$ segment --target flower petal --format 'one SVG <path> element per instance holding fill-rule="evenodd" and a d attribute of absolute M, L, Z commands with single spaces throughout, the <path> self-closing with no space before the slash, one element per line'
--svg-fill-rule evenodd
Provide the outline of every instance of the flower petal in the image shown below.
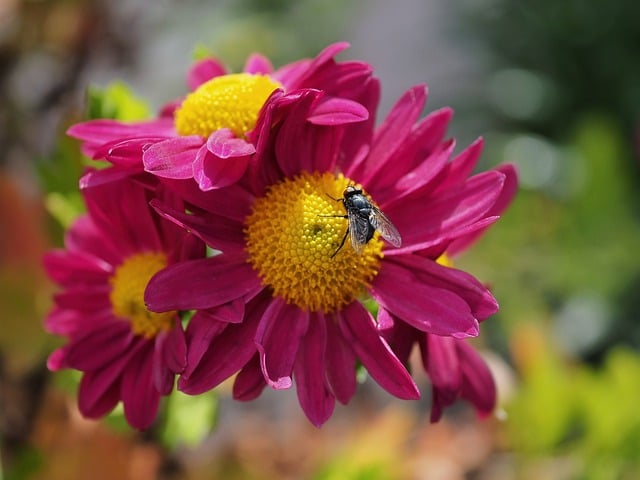
<path fill-rule="evenodd" d="M 368 172 L 375 172 L 380 168 L 386 158 L 387 158 L 402 145 L 406 137 L 411 131 L 416 121 L 421 113 L 426 100 L 427 92 L 427 87 L 423 85 L 419 85 L 407 90 L 392 108 L 380 127 L 377 130 L 372 144 L 367 166 Z M 368 175 L 362 171 L 362 177 L 358 177 L 359 181 L 366 182 L 368 179 Z"/>
<path fill-rule="evenodd" d="M 324 96 L 313 107 L 307 119 L 310 123 L 317 125 L 342 125 L 350 123 L 360 122 L 368 119 L 369 113 L 365 107 L 354 101 L 348 99 Z"/>
<path fill-rule="evenodd" d="M 256 399 L 262 392 L 267 385 L 261 369 L 259 356 L 256 353 L 252 358 L 240 371 L 235 378 L 233 386 L 233 398 L 240 401 L 248 401 Z"/>
<path fill-rule="evenodd" d="M 96 419 L 101 417 L 112 411 L 120 400 L 120 384 L 118 376 L 115 378 L 111 375 L 105 375 L 103 371 L 92 371 L 84 374 L 80 382 L 78 389 L 78 407 L 82 415 L 88 418 Z"/>
<path fill-rule="evenodd" d="M 458 341 L 458 353 L 462 367 L 463 380 L 462 389 L 462 397 L 473 404 L 481 416 L 485 416 L 489 414 L 494 410 L 496 403 L 496 384 L 490 369 L 483 359 L 468 342 Z"/>
<path fill-rule="evenodd" d="M 497 170 L 505 175 L 504 185 L 497 200 L 491 208 L 488 213 L 496 217 L 502 214 L 511 203 L 515 196 L 518 186 L 518 182 L 517 173 L 513 165 L 507 164 L 497 167 Z M 447 251 L 449 255 L 453 256 L 466 250 L 485 233 L 487 227 L 477 229 L 467 235 L 459 237 L 448 246 Z"/>
<path fill-rule="evenodd" d="M 195 368 L 189 363 L 188 370 L 188 375 L 183 374 L 179 379 L 178 384 L 179 390 L 192 395 L 200 394 L 215 387 L 241 369 L 252 357 L 257 352 L 253 341 L 258 323 L 257 318 L 252 318 L 238 324 L 225 324 L 224 330 L 217 334 L 211 339 L 207 348 Z M 187 332 L 192 333 L 191 337 L 193 340 L 193 332 Z"/>
<path fill-rule="evenodd" d="M 420 282 L 413 273 L 410 267 L 400 265 L 386 260 L 371 288 L 372 295 L 382 306 L 396 316 L 419 330 L 430 333 L 461 338 L 478 335 L 479 330 L 478 321 L 472 316 L 470 307 L 461 297 L 450 291 Z M 411 288 L 406 290 L 410 284 Z"/>
<path fill-rule="evenodd" d="M 426 340 L 426 347 L 422 352 L 422 359 L 424 367 L 428 374 L 431 381 L 436 388 L 452 392 L 456 396 L 462 385 L 462 373 L 458 356 L 457 343 L 464 341 L 448 337 L 439 336 L 437 335 L 425 334 Z"/>
<path fill-rule="evenodd" d="M 144 430 L 150 427 L 157 415 L 160 399 L 160 394 L 155 387 L 152 374 L 153 362 L 153 355 L 149 348 L 140 351 L 129 363 L 123 373 L 121 389 L 122 400 L 124 408 L 125 417 L 130 425 L 140 430 Z"/>
<path fill-rule="evenodd" d="M 287 305 L 281 298 L 274 298 L 260 320 L 256 334 L 255 341 L 260 357 L 262 370 L 266 381 L 273 389 L 283 389 L 291 387 L 292 383 L 291 376 L 296 356 L 301 339 L 307 330 L 309 322 L 308 313 L 293 305 Z"/>
<path fill-rule="evenodd" d="M 325 352 L 326 372 L 326 377 L 337 400 L 343 404 L 347 404 L 355 394 L 357 386 L 356 375 L 356 357 L 351 347 L 346 341 L 339 328 L 338 324 L 333 318 L 323 320 L 327 326 L 327 343 L 328 347 Z"/>
<path fill-rule="evenodd" d="M 164 334 L 164 340 L 162 344 L 162 361 L 173 373 L 181 373 L 187 365 L 187 353 L 185 333 L 180 322 L 176 319 L 176 325 Z"/>
<path fill-rule="evenodd" d="M 239 180 L 244 174 L 246 170 L 250 159 L 250 155 L 242 156 L 234 156 L 229 154 L 226 158 L 219 157 L 210 152 L 207 148 L 203 147 L 198 153 L 193 164 L 193 176 L 202 191 L 208 191 L 225 187 L 233 184 Z M 253 145 L 250 149 L 253 150 Z"/>
<path fill-rule="evenodd" d="M 254 54 L 250 55 L 245 63 L 243 70 L 244 72 L 254 74 L 265 74 L 267 75 L 273 73 L 273 67 L 269 59 L 259 54 Z"/>
<path fill-rule="evenodd" d="M 427 285 L 453 292 L 465 301 L 469 306 L 474 317 L 480 320 L 484 320 L 498 311 L 498 304 L 488 288 L 467 272 L 441 265 L 426 258 L 413 256 L 395 256 L 392 261 L 400 265 L 405 269 L 411 271 L 418 281 Z"/>
<path fill-rule="evenodd" d="M 135 338 L 128 323 L 123 321 L 113 321 L 100 324 L 92 325 L 90 330 L 72 340 L 66 347 L 65 363 L 68 367 L 83 371 L 97 370 L 111 363 L 129 350 Z"/>
<path fill-rule="evenodd" d="M 299 402 L 308 419 L 318 428 L 329 419 L 335 406 L 335 399 L 328 387 L 325 375 L 325 353 L 327 345 L 327 330 L 324 318 L 313 318 L 309 323 L 309 328 L 301 340 L 294 367 L 294 376 L 296 383 L 296 389 Z"/>
<path fill-rule="evenodd" d="M 193 167 L 198 151 L 202 146 L 203 142 L 202 138 L 196 135 L 184 136 L 169 139 L 152 145 L 144 152 L 143 156 L 144 170 L 160 177 L 175 179 L 184 179 L 193 177 Z"/>
<path fill-rule="evenodd" d="M 375 170 L 371 170 L 364 181 L 368 192 L 383 209 L 387 202 L 401 195 L 407 195 L 410 191 L 417 190 L 440 176 L 449 159 L 454 141 L 443 143 L 443 139 L 450 119 L 453 114 L 452 109 L 444 108 L 431 113 L 417 123 L 398 148 L 381 162 L 375 162 L 380 166 Z"/>
<path fill-rule="evenodd" d="M 205 58 L 195 63 L 193 67 L 189 71 L 187 75 L 187 85 L 191 91 L 195 90 L 204 83 L 216 77 L 221 76 L 226 74 L 226 68 L 217 60 L 213 58 Z"/>
<path fill-rule="evenodd" d="M 149 310 L 157 312 L 176 310 L 204 309 L 218 306 L 257 291 L 261 286 L 261 282 L 250 264 L 246 260 L 244 255 L 233 256 L 225 254 L 221 254 L 210 258 L 185 261 L 171 265 L 155 274 L 149 282 L 145 291 L 145 302 Z"/>
<path fill-rule="evenodd" d="M 385 213 L 393 222 L 402 236 L 403 246 L 396 249 L 389 250 L 389 254 L 398 255 L 420 250 L 455 239 L 455 234 L 461 229 L 485 217 L 498 198 L 504 182 L 504 175 L 497 171 L 489 171 L 477 175 L 468 180 L 461 186 L 433 197 L 429 195 L 423 196 L 422 192 L 418 192 L 414 195 L 391 203 L 385 207 Z"/>
<path fill-rule="evenodd" d="M 198 215 L 188 214 L 181 211 L 162 204 L 158 201 L 154 199 L 149 203 L 162 217 L 191 232 L 211 247 L 229 254 L 240 254 L 244 249 L 244 237 L 243 226 L 236 221 L 215 215 Z"/>
<path fill-rule="evenodd" d="M 420 398 L 419 390 L 407 370 L 398 359 L 376 329 L 375 322 L 369 313 L 358 302 L 353 302 L 339 314 L 339 323 L 340 329 L 346 340 L 352 347 L 366 369 L 376 382 L 390 393 L 401 399 L 414 400 Z"/>
<path fill-rule="evenodd" d="M 236 137 L 230 129 L 224 128 L 211 133 L 206 143 L 208 151 L 212 153 L 213 155 L 222 159 L 247 156 L 255 153 L 255 147 L 250 143 L 240 138 Z"/>

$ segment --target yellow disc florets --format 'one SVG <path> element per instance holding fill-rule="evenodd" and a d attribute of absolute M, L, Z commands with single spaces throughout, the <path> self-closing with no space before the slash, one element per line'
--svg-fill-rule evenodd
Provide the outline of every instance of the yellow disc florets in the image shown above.
<path fill-rule="evenodd" d="M 146 252 L 133 255 L 128 258 L 120 265 L 116 269 L 110 280 L 112 288 L 110 298 L 113 314 L 117 317 L 130 321 L 132 331 L 147 338 L 152 338 L 163 330 L 168 330 L 173 326 L 173 322 L 176 312 L 170 312 L 156 313 L 148 311 L 144 302 L 144 292 L 148 282 L 153 275 L 167 265 L 166 256 L 162 253 Z"/>
<path fill-rule="evenodd" d="M 339 309 L 363 294 L 372 280 L 378 273 L 383 244 L 376 233 L 359 254 L 352 248 L 348 239 L 343 248 L 332 258 L 345 234 L 348 225 L 343 204 L 335 199 L 341 198 L 345 187 L 352 182 L 341 175 L 304 173 L 293 179 L 287 179 L 270 187 L 264 196 L 255 201 L 252 212 L 246 220 L 246 238 L 249 261 L 257 271 L 264 284 L 272 288 L 275 295 L 305 310 L 329 312 Z"/>
<path fill-rule="evenodd" d="M 223 128 L 229 128 L 237 137 L 241 138 L 255 127 L 260 110 L 268 98 L 280 85 L 269 77 L 265 75 L 242 73 L 216 77 L 203 84 L 185 98 L 175 115 L 175 125 L 177 132 L 181 135 L 199 135 L 206 138 L 213 132 Z"/>

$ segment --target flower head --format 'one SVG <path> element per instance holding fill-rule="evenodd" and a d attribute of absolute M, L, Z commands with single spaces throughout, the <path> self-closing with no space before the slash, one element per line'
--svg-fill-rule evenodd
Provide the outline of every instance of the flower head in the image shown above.
<path fill-rule="evenodd" d="M 172 223 L 163 220 L 147 205 L 152 193 L 131 180 L 123 180 L 83 191 L 89 213 L 79 218 L 67 233 L 65 248 L 48 253 L 44 262 L 50 277 L 63 288 L 55 297 L 55 306 L 44 323 L 50 332 L 68 337 L 68 343 L 50 356 L 48 364 L 50 369 L 73 368 L 83 372 L 79 393 L 79 408 L 86 417 L 95 418 L 105 415 L 122 401 L 126 418 L 131 425 L 140 429 L 148 428 L 157 414 L 160 397 L 172 392 L 175 375 L 183 371 L 186 365 L 186 343 L 178 311 L 158 313 L 148 311 L 143 300 L 144 289 L 152 276 L 167 266 L 187 259 L 205 257 L 205 244 Z M 158 191 L 159 198 L 177 209 L 182 203 L 172 196 Z"/>
<path fill-rule="evenodd" d="M 295 385 L 302 408 L 314 425 L 320 425 L 330 417 L 336 400 L 347 404 L 356 389 L 355 367 L 358 360 L 384 389 L 403 399 L 416 399 L 420 393 L 402 362 L 390 348 L 374 318 L 361 302 L 370 297 L 378 304 L 378 319 L 385 315 L 425 333 L 462 339 L 478 334 L 478 322 L 497 311 L 497 303 L 488 290 L 469 274 L 439 265 L 435 260 L 455 241 L 487 227 L 498 218 L 491 213 L 503 190 L 505 174 L 497 170 L 470 176 L 481 149 L 480 140 L 451 160 L 454 142 L 443 139 L 451 110 L 439 110 L 418 121 L 426 98 L 425 87 L 409 89 L 377 130 L 373 127 L 373 115 L 361 123 L 328 125 L 310 121 L 322 98 L 320 92 L 310 90 L 298 93 L 296 101 L 271 105 L 261 111 L 259 125 L 269 125 L 270 135 L 262 136 L 247 174 L 249 181 L 209 193 L 208 202 L 200 202 L 205 211 L 190 215 L 155 202 L 158 212 L 198 235 L 221 255 L 168 267 L 151 279 L 145 295 L 150 310 L 199 309 L 199 317 L 188 326 L 188 366 L 179 379 L 179 388 L 190 394 L 209 390 L 240 368 L 234 387 L 235 398 L 251 399 L 266 385 L 279 390 Z M 363 190 L 367 203 L 383 212 L 402 235 L 402 247 L 391 247 L 373 227 L 360 253 L 348 244 L 336 253 L 349 224 L 341 198 L 348 184 Z M 374 113 L 379 97 L 379 83 L 370 77 L 359 92 L 358 102 Z M 211 318 L 226 320 L 222 327 Z"/>
<path fill-rule="evenodd" d="M 75 125 L 68 130 L 68 134 L 81 140 L 84 153 L 94 159 L 106 159 L 115 168 L 95 171 L 81 179 L 81 186 L 95 185 L 146 171 L 158 177 L 169 179 L 194 179 L 203 191 L 225 187 L 239 180 L 245 172 L 259 140 L 258 130 L 268 134 L 269 126 L 256 127 L 260 112 L 269 104 L 289 103 L 296 101 L 299 92 L 312 89 L 322 92 L 322 98 L 309 113 L 309 121 L 319 124 L 359 122 L 368 117 L 368 111 L 356 102 L 362 85 L 371 74 L 371 68 L 363 62 L 337 62 L 332 58 L 345 48 L 347 44 L 336 44 L 327 48 L 314 59 L 300 61 L 274 70 L 267 58 L 253 54 L 248 60 L 242 73 L 229 74 L 217 60 L 208 59 L 197 62 L 189 74 L 188 81 L 191 91 L 185 98 L 167 105 L 158 118 L 144 122 L 128 123 L 104 119 L 93 120 Z"/>

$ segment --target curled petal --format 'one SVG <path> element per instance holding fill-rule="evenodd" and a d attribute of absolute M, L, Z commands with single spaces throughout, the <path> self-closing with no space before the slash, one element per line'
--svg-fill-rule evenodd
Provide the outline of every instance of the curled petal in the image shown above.
<path fill-rule="evenodd" d="M 197 153 L 203 144 L 202 138 L 195 135 L 190 136 L 178 137 L 151 145 L 143 154 L 143 161 L 145 170 L 157 176 L 174 179 L 184 179 L 193 177 L 193 164 L 196 159 Z"/>
<path fill-rule="evenodd" d="M 255 341 L 260 356 L 261 366 L 267 383 L 274 389 L 282 389 L 289 388 L 292 384 L 291 376 L 296 356 L 301 340 L 307 329 L 309 322 L 308 313 L 295 306 L 286 304 L 278 298 L 274 298 L 262 317 L 257 331 Z"/>

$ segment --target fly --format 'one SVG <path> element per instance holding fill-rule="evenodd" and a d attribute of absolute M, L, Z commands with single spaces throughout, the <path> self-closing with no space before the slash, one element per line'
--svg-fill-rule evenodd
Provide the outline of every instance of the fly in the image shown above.
<path fill-rule="evenodd" d="M 346 215 L 325 215 L 328 217 L 340 217 L 348 219 L 348 226 L 339 246 L 330 258 L 334 258 L 344 245 L 348 236 L 350 236 L 352 248 L 360 255 L 364 247 L 371 239 L 377 230 L 384 239 L 396 247 L 401 247 L 401 237 L 397 229 L 385 215 L 363 194 L 363 190 L 349 184 L 343 192 L 343 197 L 339 199 L 331 198 L 334 200 L 342 202 L 346 211 Z"/>

